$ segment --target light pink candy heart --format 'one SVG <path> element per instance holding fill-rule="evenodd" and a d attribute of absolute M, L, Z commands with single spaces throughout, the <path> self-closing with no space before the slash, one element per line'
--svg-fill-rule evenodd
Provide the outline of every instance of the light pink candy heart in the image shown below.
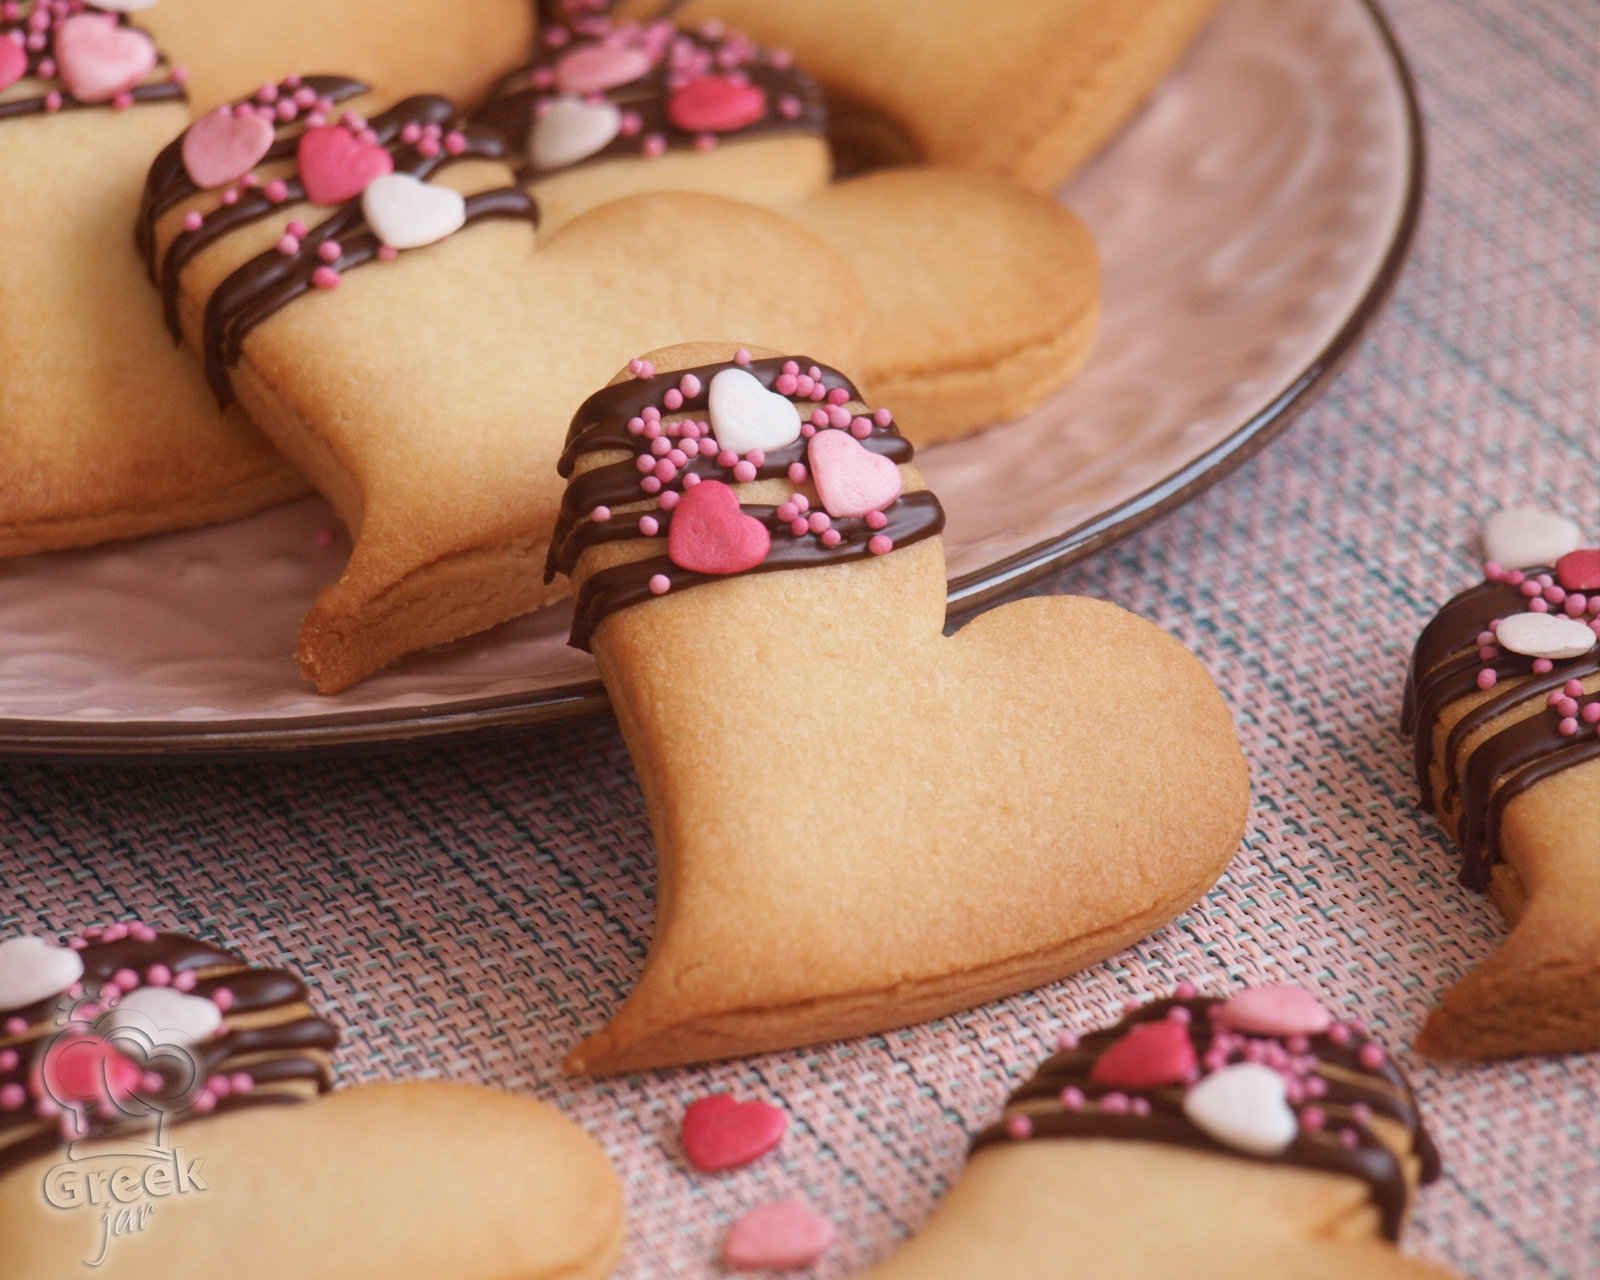
<path fill-rule="evenodd" d="M 1287 984 L 1268 984 L 1250 988 L 1231 997 L 1215 1009 L 1215 1018 L 1230 1028 L 1247 1033 L 1272 1036 L 1315 1035 L 1327 1030 L 1333 1024 L 1332 1016 L 1311 993 L 1299 986 Z"/>
<path fill-rule="evenodd" d="M 724 1243 L 723 1261 L 734 1270 L 789 1269 L 809 1266 L 818 1260 L 835 1239 L 835 1228 L 830 1220 L 818 1214 L 801 1200 L 787 1200 L 767 1203 L 749 1212 L 735 1223 Z"/>
<path fill-rule="evenodd" d="M 59 26 L 55 38 L 55 53 L 62 80 L 73 97 L 86 104 L 108 101 L 138 85 L 157 63 L 157 51 L 149 37 L 134 28 L 118 26 L 114 18 L 104 14 L 82 13 L 69 18 Z"/>
<path fill-rule="evenodd" d="M 26 74 L 28 67 L 28 58 L 25 50 L 20 42 L 6 37 L 0 37 L 0 91 L 3 91 L 19 81 Z"/>
<path fill-rule="evenodd" d="M 575 49 L 565 55 L 558 64 L 555 72 L 556 84 L 561 91 L 580 95 L 598 93 L 633 82 L 648 73 L 653 64 L 650 56 L 640 49 L 617 46 L 595 45 Z"/>
<path fill-rule="evenodd" d="M 211 189 L 223 186 L 243 176 L 263 157 L 271 146 L 275 135 L 273 125 L 262 115 L 235 116 L 230 107 L 222 106 L 202 117 L 190 126 L 183 137 L 181 153 L 185 169 L 195 184 L 202 189 Z"/>
<path fill-rule="evenodd" d="M 862 516 L 886 507 L 900 496 L 903 486 L 902 475 L 893 460 L 867 449 L 845 430 L 829 429 L 818 432 L 811 440 L 808 449 L 809 462 L 818 493 L 828 514 L 836 518 Z"/>

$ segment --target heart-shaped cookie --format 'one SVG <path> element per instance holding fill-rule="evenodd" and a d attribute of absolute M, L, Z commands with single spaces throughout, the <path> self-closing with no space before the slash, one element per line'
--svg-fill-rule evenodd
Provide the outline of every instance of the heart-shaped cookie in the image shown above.
<path fill-rule="evenodd" d="M 306 986 L 288 971 L 255 967 L 222 948 L 139 924 L 119 923 L 70 941 L 84 968 L 81 996 L 36 1001 L 0 1033 L 0 1280 L 50 1280 L 88 1272 L 130 1280 L 335 1280 L 379 1275 L 397 1280 L 501 1280 L 513 1276 L 604 1277 L 620 1252 L 624 1228 L 621 1190 L 602 1151 L 577 1125 L 533 1100 L 456 1083 L 385 1083 L 330 1090 L 337 1029 L 311 1009 Z"/>
<path fill-rule="evenodd" d="M 569 22 L 548 21 L 535 61 L 504 78 L 476 118 L 502 133 L 548 229 L 630 191 L 697 190 L 765 204 L 816 233 L 845 259 L 867 290 L 867 327 L 859 375 L 873 394 L 895 404 L 907 435 L 918 443 L 961 435 L 1021 413 L 1070 380 L 1086 358 L 1097 320 L 1098 266 L 1089 233 L 1061 204 L 1001 180 L 951 170 L 904 168 L 835 183 L 820 89 L 786 54 L 762 50 L 737 30 L 678 28 L 667 22 L 617 25 L 586 11 Z M 625 51 L 644 61 L 647 71 L 590 99 L 573 98 L 562 87 L 575 60 Z"/>
<path fill-rule="evenodd" d="M 1073 1037 L 1011 1096 L 1000 1119 L 977 1134 L 966 1170 L 917 1235 L 889 1261 L 863 1274 L 862 1280 L 942 1280 L 946 1277 L 992 1276 L 1015 1280 L 1181 1280 L 1266 1277 L 1314 1280 L 1451 1280 L 1446 1273 L 1403 1254 L 1397 1247 L 1419 1187 L 1440 1177 L 1440 1165 L 1410 1086 L 1382 1048 L 1354 1027 L 1325 1021 L 1326 1036 L 1234 1037 L 1210 1016 L 1221 1005 L 1184 982 L 1176 995 L 1139 1006 L 1116 1026 Z M 1175 1021 L 1201 1047 L 1202 1067 L 1188 1081 L 1108 1084 L 1099 1065 L 1134 1033 Z M 1210 1133 L 1218 1081 L 1253 1079 L 1272 1105 L 1277 1141 L 1254 1152 Z M 1299 1115 L 1282 1115 L 1285 1093 L 1298 1098 Z"/>
<path fill-rule="evenodd" d="M 278 79 L 301 65 L 353 64 L 398 83 L 420 81 L 475 95 L 526 51 L 533 16 L 527 0 L 415 0 L 399 22 L 390 0 L 285 0 L 269 5 L 218 4 L 213 0 L 163 0 L 134 16 L 167 58 L 129 91 L 132 107 L 49 111 L 50 94 L 85 87 L 87 70 L 54 47 L 69 21 L 104 27 L 112 19 L 56 5 L 43 32 L 27 25 L 48 7 L 24 4 L 0 15 L 0 89 L 22 77 L 31 56 L 35 75 L 58 64 L 32 97 L 10 96 L 0 126 L 0 205 L 9 237 L 29 250 L 0 255 L 0 350 L 29 352 L 28 360 L 0 360 L 0 557 L 93 543 L 234 518 L 305 491 L 306 482 L 235 409 L 221 414 L 192 361 L 174 349 L 128 234 L 151 161 L 190 118 L 185 91 L 196 115 L 271 80 L 270 101 L 251 104 L 265 114 L 278 109 Z M 216 181 L 246 153 L 228 149 L 228 164 L 201 165 L 202 178 Z M 111 39 L 124 43 L 138 34 L 126 21 Z M 43 37 L 29 55 L 23 41 Z"/>
<path fill-rule="evenodd" d="M 621 11 L 636 17 L 668 14 L 686 24 L 717 18 L 767 44 L 789 50 L 837 94 L 846 112 L 870 118 L 874 135 L 888 127 L 903 140 L 889 160 L 919 157 L 928 162 L 1013 177 L 1041 191 L 1059 187 L 1116 132 L 1180 58 L 1220 0 L 1061 0 L 1045 6 L 1033 0 L 938 0 L 920 5 L 913 23 L 898 0 L 818 0 L 804 4 L 774 4 L 767 0 L 623 0 Z"/>
<path fill-rule="evenodd" d="M 333 127 L 368 132 L 393 156 L 396 172 L 464 196 L 465 226 L 437 243 L 400 251 L 382 240 L 357 199 L 331 211 L 308 207 L 294 161 L 301 120 L 284 120 L 258 189 L 228 205 L 163 164 L 152 172 L 147 224 L 153 272 L 189 344 L 203 355 L 219 394 L 237 394 L 252 416 L 334 502 L 356 543 L 344 576 L 320 597 L 300 634 L 301 666 L 323 691 L 332 692 L 406 652 L 482 629 L 552 600 L 563 591 L 539 579 L 562 488 L 554 467 L 573 407 L 632 353 L 691 328 L 799 335 L 826 351 L 849 350 L 858 332 L 861 296 L 850 272 L 811 235 L 767 210 L 697 195 L 653 195 L 611 203 L 535 244 L 532 203 L 493 158 L 501 143 L 485 129 L 462 129 L 448 100 L 421 95 L 390 106 L 353 97 L 336 105 L 359 118 Z"/>
<path fill-rule="evenodd" d="M 701 385 L 734 366 L 772 386 L 785 374 L 807 377 L 807 405 L 829 405 L 838 389 L 851 415 L 872 423 L 863 447 L 900 461 L 911 454 L 887 415 L 873 415 L 842 375 L 808 362 L 692 345 L 654 354 L 629 375 L 579 408 L 564 464 L 571 473 L 553 566 L 572 571 L 578 596 L 575 639 L 589 637 L 646 794 L 659 865 L 657 933 L 628 1003 L 568 1058 L 570 1070 L 612 1072 L 779 1048 L 900 1026 L 1061 977 L 1158 928 L 1212 885 L 1238 845 L 1249 793 L 1244 763 L 1228 712 L 1200 663 L 1158 628 L 1108 604 L 1082 599 L 1033 599 L 991 611 L 946 638 L 939 505 L 904 465 L 905 494 L 886 511 L 858 518 L 829 518 L 795 465 L 809 440 L 765 457 L 754 481 L 735 486 L 746 516 L 768 524 L 772 550 L 755 572 L 717 579 L 680 570 L 662 551 L 678 509 L 667 498 L 691 476 L 735 478 L 721 458 L 703 455 L 652 495 L 621 448 L 650 453 L 652 440 L 629 434 L 634 417 L 675 441 L 702 413 L 705 394 L 666 406 L 686 367 Z"/>

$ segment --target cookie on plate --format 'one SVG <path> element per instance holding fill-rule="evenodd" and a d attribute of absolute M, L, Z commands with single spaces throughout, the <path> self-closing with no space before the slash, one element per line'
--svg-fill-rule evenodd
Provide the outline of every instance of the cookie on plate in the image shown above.
<path fill-rule="evenodd" d="M 621 1188 L 603 1152 L 579 1127 L 539 1102 L 482 1088 L 434 1082 L 370 1084 L 330 1091 L 337 1029 L 313 1010 L 305 985 L 287 971 L 253 966 L 230 951 L 183 936 L 124 922 L 58 944 L 25 934 L 0 941 L 0 1280 L 50 1280 L 95 1273 L 123 1280 L 338 1280 L 366 1276 L 499 1280 L 525 1276 L 599 1277 L 608 1274 L 624 1238 Z"/>
<path fill-rule="evenodd" d="M 161 59 L 152 39 L 124 16 L 82 8 L 24 3 L 0 14 L 0 212 L 7 221 L 7 249 L 0 257 L 0 465 L 0 556 L 48 551 L 234 518 L 303 492 L 307 485 L 239 412 L 221 413 L 194 364 L 172 345 L 128 234 L 149 160 L 189 118 L 181 75 Z"/>
<path fill-rule="evenodd" d="M 1513 929 L 1500 949 L 1448 991 L 1425 1024 L 1416 1047 L 1434 1058 L 1466 1058 L 1600 1048 L 1600 643 L 1600 549 L 1579 548 L 1575 529 L 1546 523 L 1558 536 L 1556 544 L 1520 543 L 1514 534 L 1489 545 L 1508 562 L 1489 561 L 1482 582 L 1451 599 L 1422 631 L 1410 661 L 1401 727 L 1414 741 L 1414 764 L 1422 802 L 1460 847 L 1463 885 L 1486 893 Z"/>
<path fill-rule="evenodd" d="M 1412 1091 L 1395 1062 L 1356 1024 L 1337 1021 L 1308 990 L 1280 985 L 1249 988 L 1225 999 L 1201 997 L 1185 982 L 1174 996 L 1133 1005 L 1119 1024 L 1084 1036 L 1062 1035 L 1060 1050 L 1011 1096 L 1000 1119 L 977 1135 L 966 1170 L 923 1229 L 894 1258 L 865 1274 L 875 1280 L 978 1275 L 1034 1280 L 1071 1275 L 1076 1280 L 1183 1280 L 1267 1277 L 1444 1280 L 1447 1273 L 1405 1256 L 1396 1248 L 1419 1185 L 1437 1179 L 1441 1168 Z"/>
<path fill-rule="evenodd" d="M 334 692 L 408 652 L 482 630 L 564 595 L 540 576 L 563 487 L 554 466 L 573 407 L 632 353 L 692 331 L 748 332 L 848 354 L 861 331 L 862 296 L 850 271 L 815 237 L 770 211 L 703 195 L 653 194 L 612 202 L 535 241 L 536 204 L 512 179 L 496 134 L 463 123 L 452 101 L 432 94 L 394 100 L 348 78 L 327 76 L 285 87 L 254 187 L 202 191 L 182 161 L 194 128 L 161 153 L 149 175 L 139 232 L 169 320 L 198 354 L 218 396 L 237 400 L 332 502 L 356 544 L 343 575 L 317 599 L 300 632 L 301 668 L 321 692 Z"/>
<path fill-rule="evenodd" d="M 825 83 L 848 130 L 889 161 L 910 159 L 1012 177 L 1038 190 L 1054 190 L 1108 141 L 1182 56 L 1220 0 L 938 0 L 909 11 L 897 0 L 817 0 L 801 5 L 759 0 L 628 0 L 620 8 L 631 16 L 656 16 L 669 10 L 680 23 L 722 19 L 767 45 L 787 49 Z"/>
<path fill-rule="evenodd" d="M 567 1062 L 572 1071 L 613 1072 L 783 1048 L 906 1025 L 1062 977 L 1159 928 L 1213 885 L 1238 845 L 1248 801 L 1248 777 L 1230 715 L 1204 669 L 1178 642 L 1109 603 L 1074 598 L 1032 599 L 990 611 L 946 639 L 941 506 L 920 481 L 888 409 L 870 407 L 844 374 L 809 359 L 708 344 L 651 353 L 577 409 L 561 468 L 569 480 L 549 567 L 572 576 L 577 598 L 573 642 L 593 649 L 644 789 L 658 856 L 657 934 L 631 997 Z"/>
<path fill-rule="evenodd" d="M 920 444 L 964 434 L 1027 411 L 1070 380 L 1088 356 L 1098 313 L 1098 262 L 1089 231 L 1059 202 L 996 177 L 948 169 L 904 167 L 834 183 L 821 90 L 802 68 L 715 23 L 683 30 L 666 21 L 615 24 L 605 15 L 587 14 L 543 25 L 536 59 L 503 79 L 476 119 L 500 132 L 549 229 L 619 195 L 652 190 L 696 190 L 769 205 L 818 235 L 848 263 L 869 300 L 866 331 L 856 371 L 871 396 L 894 404 L 907 437 Z"/>

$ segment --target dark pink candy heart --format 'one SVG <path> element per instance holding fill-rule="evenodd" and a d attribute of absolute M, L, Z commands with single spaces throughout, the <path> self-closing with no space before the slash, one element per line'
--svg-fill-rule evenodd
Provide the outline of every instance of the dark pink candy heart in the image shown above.
<path fill-rule="evenodd" d="M 668 535 L 668 556 L 680 568 L 706 574 L 734 574 L 753 568 L 765 559 L 770 548 L 770 536 L 763 523 L 741 512 L 736 492 L 721 481 L 708 480 L 686 490 L 672 514 Z"/>
<path fill-rule="evenodd" d="M 818 493 L 828 514 L 836 518 L 861 516 L 885 508 L 901 495 L 903 483 L 899 469 L 891 459 L 864 448 L 848 431 L 828 428 L 813 435 L 808 448 L 808 458 Z"/>
<path fill-rule="evenodd" d="M 1150 1088 L 1180 1082 L 1199 1066 L 1186 1024 L 1170 1019 L 1137 1024 L 1104 1052 L 1091 1068 L 1090 1079 L 1120 1088 Z"/>
<path fill-rule="evenodd" d="M 200 189 L 211 189 L 225 185 L 243 176 L 263 157 L 272 144 L 275 136 L 272 123 L 262 115 L 236 116 L 228 107 L 220 107 L 193 123 L 184 134 L 181 153 L 186 172 Z"/>
<path fill-rule="evenodd" d="M 118 26 L 113 16 L 97 13 L 80 13 L 64 21 L 57 30 L 54 43 L 56 58 L 63 82 L 74 98 L 87 104 L 108 101 L 138 85 L 157 63 L 157 51 L 149 37 L 134 28 Z"/>
<path fill-rule="evenodd" d="M 777 1146 L 786 1131 L 786 1114 L 775 1106 L 755 1100 L 741 1102 L 728 1094 L 716 1094 L 695 1102 L 685 1112 L 682 1129 L 682 1138 L 686 1156 L 695 1167 L 704 1171 L 719 1171 L 746 1164 Z"/>
<path fill-rule="evenodd" d="M 28 67 L 28 59 L 26 51 L 19 42 L 5 37 L 0 37 L 0 92 L 17 82 L 26 74 Z"/>
<path fill-rule="evenodd" d="M 1579 549 L 1568 553 L 1558 559 L 1555 567 L 1558 580 L 1567 591 L 1589 591 L 1600 590 L 1600 549 Z"/>
<path fill-rule="evenodd" d="M 310 128 L 301 136 L 297 154 L 299 171 L 309 202 L 326 206 L 340 204 L 361 195 L 372 181 L 393 171 L 393 158 L 385 148 L 375 143 L 363 141 L 342 126 L 327 125 Z"/>
<path fill-rule="evenodd" d="M 756 123 L 766 114 L 767 96 L 760 87 L 721 76 L 709 75 L 692 80 L 673 93 L 667 105 L 668 118 L 678 128 L 694 133 L 734 131 Z"/>

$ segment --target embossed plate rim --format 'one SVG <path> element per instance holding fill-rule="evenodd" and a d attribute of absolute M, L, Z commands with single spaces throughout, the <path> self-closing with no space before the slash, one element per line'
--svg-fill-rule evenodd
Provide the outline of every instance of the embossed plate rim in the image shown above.
<path fill-rule="evenodd" d="M 105 725 L 0 717 L 0 759 L 37 762 L 138 763 L 257 761 L 286 757 L 327 756 L 430 746 L 445 740 L 494 737 L 595 715 L 607 709 L 606 693 L 598 679 L 537 691 L 427 705 L 254 720 L 219 720 L 202 723 L 134 720 Z M 1403 102 L 1408 160 L 1405 195 L 1391 241 L 1364 293 L 1328 344 L 1275 399 L 1207 451 L 1138 494 L 1066 531 L 950 581 L 949 616 L 958 620 L 1002 600 L 1044 576 L 1107 547 L 1182 505 L 1259 453 L 1303 412 L 1329 384 L 1388 300 L 1409 253 L 1423 201 L 1425 165 L 1423 126 L 1413 75 L 1378 0 L 1360 0 L 1380 39 Z"/>

